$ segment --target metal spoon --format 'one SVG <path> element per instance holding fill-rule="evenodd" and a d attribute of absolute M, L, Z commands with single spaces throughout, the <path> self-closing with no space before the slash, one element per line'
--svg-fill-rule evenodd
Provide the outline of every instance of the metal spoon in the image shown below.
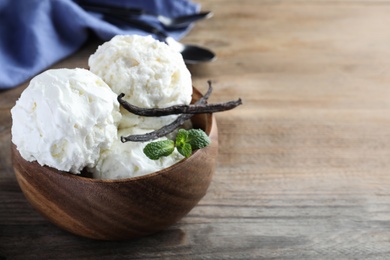
<path fill-rule="evenodd" d="M 162 25 L 167 28 L 178 29 L 183 28 L 188 26 L 192 23 L 203 19 L 207 19 L 213 16 L 213 12 L 201 12 L 196 14 L 174 17 L 172 18 L 160 15 L 157 15 L 157 18 Z"/>
<path fill-rule="evenodd" d="M 206 48 L 195 45 L 183 44 L 168 36 L 165 32 L 161 31 L 155 27 L 148 24 L 144 22 L 137 20 L 130 19 L 126 17 L 114 17 L 110 16 L 111 20 L 120 20 L 131 26 L 142 30 L 149 33 L 156 35 L 159 40 L 164 42 L 172 48 L 177 51 L 181 53 L 186 64 L 195 64 L 213 61 L 217 56 L 210 50 Z"/>
<path fill-rule="evenodd" d="M 194 64 L 213 61 L 216 57 L 216 55 L 210 50 L 199 46 L 186 44 L 183 44 L 177 41 L 171 37 L 165 37 L 165 42 L 172 48 L 177 51 L 181 53 L 186 64 Z"/>
<path fill-rule="evenodd" d="M 192 23 L 200 20 L 212 17 L 212 12 L 202 12 L 194 14 L 175 17 L 172 18 L 161 15 L 151 13 L 141 9 L 135 8 L 130 8 L 113 6 L 101 4 L 87 3 L 80 3 L 80 6 L 87 10 L 104 14 L 119 16 L 130 18 L 133 16 L 147 15 L 156 17 L 161 24 L 165 27 L 171 29 L 178 29 L 186 27 Z"/>

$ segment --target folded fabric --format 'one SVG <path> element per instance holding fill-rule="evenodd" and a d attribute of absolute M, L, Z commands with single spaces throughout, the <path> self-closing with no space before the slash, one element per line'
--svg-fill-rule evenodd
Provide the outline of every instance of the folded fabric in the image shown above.
<path fill-rule="evenodd" d="M 147 33 L 135 28 L 119 26 L 104 20 L 102 15 L 84 10 L 75 1 L 69 0 L 1 0 L 0 6 L 0 89 L 5 89 L 17 86 L 39 73 L 61 59 L 68 56 L 78 50 L 86 41 L 92 32 L 103 40 L 108 40 L 119 34 L 134 34 L 147 35 Z M 149 12 L 173 17 L 181 15 L 196 13 L 200 8 L 199 4 L 184 0 L 99 0 L 82 2 L 109 4 L 121 7 L 128 7 L 141 8 Z M 175 39 L 179 39 L 185 35 L 190 28 L 186 28 L 178 30 L 166 30 L 155 20 L 140 16 L 139 19 L 145 19 Z"/>

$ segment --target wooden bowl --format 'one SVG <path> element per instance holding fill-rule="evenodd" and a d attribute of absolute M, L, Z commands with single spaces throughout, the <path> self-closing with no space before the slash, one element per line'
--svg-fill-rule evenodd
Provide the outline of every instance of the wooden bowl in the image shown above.
<path fill-rule="evenodd" d="M 192 121 L 195 127 L 203 129 L 211 138 L 211 143 L 208 147 L 195 151 L 191 156 L 168 168 L 143 176 L 118 180 L 98 180 L 62 172 L 52 168 L 40 165 L 36 162 L 28 162 L 22 158 L 14 145 L 12 147 L 13 166 L 16 177 L 22 191 L 33 207 L 50 221 L 60 227 L 72 233 L 85 237 L 102 240 L 120 240 L 143 236 L 157 232 L 175 223 L 188 213 L 206 193 L 214 172 L 218 150 L 218 137 L 216 121 L 212 114 L 201 114 L 193 117 Z M 202 95 L 194 88 L 193 99 L 198 100 Z"/>

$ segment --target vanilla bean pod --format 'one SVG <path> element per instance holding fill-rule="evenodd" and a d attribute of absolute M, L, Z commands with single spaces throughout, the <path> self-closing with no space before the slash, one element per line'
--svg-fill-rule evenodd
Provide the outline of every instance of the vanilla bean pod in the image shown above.
<path fill-rule="evenodd" d="M 199 101 L 199 102 L 194 103 L 196 104 L 207 104 L 207 101 L 211 94 L 213 90 L 212 84 L 211 80 L 209 80 L 207 81 L 208 85 L 208 89 L 207 91 Z"/>
<path fill-rule="evenodd" d="M 118 96 L 118 102 L 128 111 L 132 113 L 140 116 L 151 117 L 164 116 L 176 114 L 192 114 L 211 113 L 224 111 L 232 109 L 242 104 L 241 98 L 237 100 L 221 103 L 211 104 L 207 104 L 207 99 L 211 93 L 212 90 L 211 81 L 208 81 L 209 85 L 209 89 L 205 96 L 204 100 L 206 101 L 199 104 L 183 105 L 176 105 L 168 107 L 162 108 L 141 108 L 133 105 L 122 99 L 126 95 L 122 93 Z"/>
<path fill-rule="evenodd" d="M 154 140 L 160 137 L 166 136 L 168 134 L 172 132 L 186 121 L 191 118 L 194 114 L 181 114 L 176 120 L 169 124 L 157 130 L 144 134 L 137 135 L 121 136 L 121 140 L 123 143 L 128 141 L 139 142 L 143 142 L 151 140 Z M 207 100 L 211 94 L 212 90 L 211 83 L 209 80 L 209 88 L 206 94 L 198 100 L 195 104 L 203 104 L 207 103 Z"/>
<path fill-rule="evenodd" d="M 191 114 L 210 113 L 219 112 L 228 110 L 232 109 L 243 103 L 242 102 L 241 99 L 236 100 L 222 103 L 209 104 L 189 105 L 176 105 L 164 108 L 142 108 L 132 105 L 121 98 L 125 95 L 123 93 L 117 97 L 119 102 L 127 111 L 140 116 L 150 117 L 163 116 L 175 114 Z"/>
<path fill-rule="evenodd" d="M 174 121 L 172 123 L 165 126 L 159 129 L 145 134 L 133 135 L 125 136 L 121 136 L 121 140 L 123 143 L 128 141 L 139 142 L 143 142 L 151 140 L 154 140 L 160 137 L 166 136 L 168 134 L 172 132 L 186 121 L 191 118 L 194 114 L 182 114 Z"/>

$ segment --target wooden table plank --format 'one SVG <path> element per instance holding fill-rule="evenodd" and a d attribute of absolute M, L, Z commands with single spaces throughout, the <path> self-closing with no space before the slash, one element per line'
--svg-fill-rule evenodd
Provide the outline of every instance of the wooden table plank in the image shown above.
<path fill-rule="evenodd" d="M 207 87 L 206 80 L 214 80 L 215 90 L 211 100 L 217 102 L 241 97 L 245 104 L 233 111 L 217 114 L 220 137 L 220 151 L 217 170 L 208 194 L 185 218 L 167 230 L 152 236 L 130 241 L 111 242 L 93 241 L 68 234 L 49 223 L 31 208 L 22 195 L 13 175 L 9 149 L 11 141 L 10 131 L 11 121 L 9 110 L 26 85 L 0 93 L 0 253 L 11 259 L 85 259 L 89 258 L 110 259 L 153 259 L 387 259 L 390 254 L 390 76 L 390 30 L 390 1 L 321 1 L 215 0 L 202 2 L 204 10 L 213 10 L 215 15 L 212 19 L 198 23 L 183 41 L 205 45 L 216 51 L 218 58 L 214 63 L 190 67 L 195 86 L 204 91 Z M 98 43 L 95 39 L 75 55 L 61 62 L 53 67 L 86 67 L 89 54 L 93 52 Z"/>

